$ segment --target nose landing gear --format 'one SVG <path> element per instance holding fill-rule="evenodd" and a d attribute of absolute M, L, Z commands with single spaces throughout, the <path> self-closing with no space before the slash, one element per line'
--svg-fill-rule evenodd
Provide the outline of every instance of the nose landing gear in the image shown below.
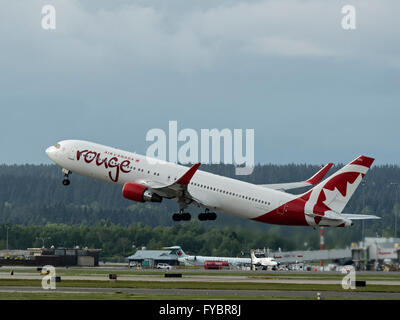
<path fill-rule="evenodd" d="M 64 175 L 64 177 L 62 183 L 63 185 L 68 186 L 70 184 L 69 175 L 69 174 L 73 173 L 72 172 L 68 170 L 63 168 L 62 171 Z"/>

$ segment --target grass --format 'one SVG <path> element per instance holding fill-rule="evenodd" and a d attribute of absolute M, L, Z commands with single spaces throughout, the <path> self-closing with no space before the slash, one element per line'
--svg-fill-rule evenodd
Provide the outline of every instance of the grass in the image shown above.
<path fill-rule="evenodd" d="M 188 271 L 183 273 L 184 275 L 191 276 L 241 276 L 241 277 L 245 276 L 253 278 L 265 278 L 267 277 L 273 279 L 302 279 L 309 280 L 307 279 L 324 280 L 341 280 L 344 275 L 340 273 L 330 274 L 315 272 L 286 273 L 272 272 L 234 272 L 214 271 L 198 272 Z M 161 276 L 165 275 L 165 271 L 145 270 L 103 270 L 95 269 L 91 270 L 85 269 L 67 269 L 61 268 L 56 270 L 58 276 L 99 276 L 103 275 L 106 276 L 111 273 L 115 273 L 120 276 L 139 275 Z M 400 281 L 400 272 L 396 273 L 371 274 L 356 274 L 358 280 L 383 281 Z M 40 274 L 34 269 L 28 269 L 20 270 L 16 269 L 13 273 L 25 273 Z M 9 274 L 11 269 L 0 269 L 0 273 Z M 172 272 L 179 272 L 178 268 Z"/>
<path fill-rule="evenodd" d="M 243 296 L 237 295 L 233 296 L 225 295 L 181 295 L 145 294 L 133 294 L 116 292 L 114 293 L 61 293 L 55 292 L 33 293 L 11 292 L 4 293 L 0 292 L 0 300 L 224 300 L 222 301 L 230 300 L 316 300 L 316 297 L 304 297 L 300 296 L 296 297 L 270 296 L 266 295 L 262 296 Z M 343 300 L 343 297 L 323 297 L 323 300 Z M 346 300 L 371 300 L 367 298 L 346 298 Z M 379 298 L 373 300 L 387 300 L 387 298 Z M 391 299 L 395 301 L 400 299 Z"/>
<path fill-rule="evenodd" d="M 294 297 L 261 296 L 245 296 L 213 295 L 177 295 L 147 294 L 131 294 L 114 292 L 116 293 L 59 293 L 55 292 L 37 293 L 23 293 L 19 292 L 11 293 L 10 292 L 4 293 L 0 293 L 0 300 L 305 300 L 303 299 L 315 300 L 314 298 Z"/>

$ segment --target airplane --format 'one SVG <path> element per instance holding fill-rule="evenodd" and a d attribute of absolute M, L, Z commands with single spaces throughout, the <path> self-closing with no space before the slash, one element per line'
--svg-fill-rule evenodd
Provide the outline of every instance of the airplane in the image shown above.
<path fill-rule="evenodd" d="M 279 264 L 274 258 L 268 257 L 262 256 L 264 257 L 256 257 L 253 252 L 251 253 L 252 257 L 250 258 L 228 257 L 206 256 L 199 256 L 187 255 L 183 254 L 182 256 L 178 258 L 178 261 L 183 263 L 186 265 L 204 265 L 205 261 L 225 261 L 229 263 L 229 265 L 236 266 L 245 265 L 249 265 L 247 266 L 253 265 L 256 267 L 261 267 L 265 270 L 269 268 L 275 270 Z"/>
<path fill-rule="evenodd" d="M 203 256 L 189 255 L 185 254 L 183 250 L 178 246 L 174 246 L 176 247 L 167 247 L 163 249 L 169 249 L 180 248 L 177 250 L 178 260 L 178 261 L 185 264 L 186 265 L 199 265 L 203 266 L 205 261 L 225 261 L 229 263 L 231 265 L 250 265 L 251 263 L 251 258 L 226 257 L 208 256 Z"/>
<path fill-rule="evenodd" d="M 258 253 L 256 254 L 254 250 L 251 250 L 251 264 L 257 267 L 261 267 L 264 269 L 268 269 L 269 266 L 272 270 L 275 270 L 278 266 L 279 264 L 276 259 L 271 257 L 266 257 L 263 252 L 263 254 Z"/>
<path fill-rule="evenodd" d="M 79 140 L 63 140 L 46 149 L 47 156 L 62 168 L 64 185 L 70 185 L 69 175 L 73 173 L 122 186 L 122 194 L 124 198 L 139 202 L 161 202 L 163 198 L 177 200 L 180 212 L 172 214 L 173 221 L 189 221 L 192 215 L 184 210 L 191 204 L 205 210 L 198 215 L 199 221 L 215 220 L 217 216 L 214 211 L 218 211 L 264 223 L 280 225 L 322 227 L 348 227 L 353 225 L 353 220 L 372 219 L 381 219 L 376 216 L 370 215 L 341 213 L 375 159 L 365 156 L 360 156 L 324 180 L 322 180 L 333 164 L 329 163 L 308 180 L 299 182 L 258 185 L 198 170 L 201 163 L 196 163 L 190 168 L 170 162 L 163 161 L 91 142 Z M 294 195 L 285 191 L 305 186 L 314 186 L 304 194 Z"/>
<path fill-rule="evenodd" d="M 259 257 L 255 257 L 253 249 L 251 252 L 252 258 L 227 257 L 209 256 L 204 256 L 188 255 L 184 252 L 180 246 L 174 246 L 172 247 L 164 247 L 164 249 L 172 250 L 173 253 L 178 255 L 178 261 L 187 265 L 198 265 L 203 266 L 206 261 L 224 261 L 228 262 L 232 266 L 249 266 L 253 265 L 257 267 L 261 267 L 264 269 L 276 269 L 279 264 L 274 258 L 264 257 L 266 256 Z"/>

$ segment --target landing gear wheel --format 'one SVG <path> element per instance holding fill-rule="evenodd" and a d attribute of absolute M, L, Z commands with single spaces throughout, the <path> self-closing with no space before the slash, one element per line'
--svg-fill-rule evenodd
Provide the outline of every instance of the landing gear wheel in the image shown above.
<path fill-rule="evenodd" d="M 63 167 L 62 171 L 64 175 L 64 177 L 63 182 L 62 180 L 63 185 L 68 186 L 70 183 L 69 176 L 70 172 L 71 174 L 72 172 L 64 168 Z"/>
<path fill-rule="evenodd" d="M 216 214 L 215 212 L 209 212 L 207 215 L 208 220 L 216 220 L 217 215 Z"/>
<path fill-rule="evenodd" d="M 174 213 L 172 217 L 173 221 L 190 221 L 191 219 L 191 217 L 190 213 L 187 213 L 181 212 L 179 213 Z"/>
<path fill-rule="evenodd" d="M 201 221 L 212 220 L 216 220 L 217 216 L 215 212 L 211 212 L 207 211 L 203 213 L 201 213 L 198 215 L 198 219 Z"/>
<path fill-rule="evenodd" d="M 190 213 L 183 213 L 181 217 L 183 221 L 189 221 L 191 220 L 191 216 Z"/>

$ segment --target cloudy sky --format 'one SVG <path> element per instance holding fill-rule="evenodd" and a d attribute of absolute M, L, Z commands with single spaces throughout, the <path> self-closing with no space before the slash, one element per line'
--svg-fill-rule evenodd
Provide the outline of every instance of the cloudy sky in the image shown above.
<path fill-rule="evenodd" d="M 374 156 L 377 164 L 390 163 L 400 164 L 400 36 L 400 1 L 354 0 L 251 0 L 247 1 L 173 0 L 112 1 L 40 0 L 4 1 L 0 0 L 0 163 L 50 163 L 44 152 L 45 148 L 62 139 L 84 139 L 145 154 L 150 143 L 145 141 L 146 133 L 153 128 L 168 130 L 168 120 L 178 120 L 178 128 L 255 129 L 255 161 L 262 163 L 306 163 L 347 162 L 362 154 Z M 56 30 L 44 30 L 41 25 L 42 6 L 52 4 L 56 10 Z M 341 25 L 343 5 L 353 5 L 356 10 L 356 30 L 344 30 Z"/>

